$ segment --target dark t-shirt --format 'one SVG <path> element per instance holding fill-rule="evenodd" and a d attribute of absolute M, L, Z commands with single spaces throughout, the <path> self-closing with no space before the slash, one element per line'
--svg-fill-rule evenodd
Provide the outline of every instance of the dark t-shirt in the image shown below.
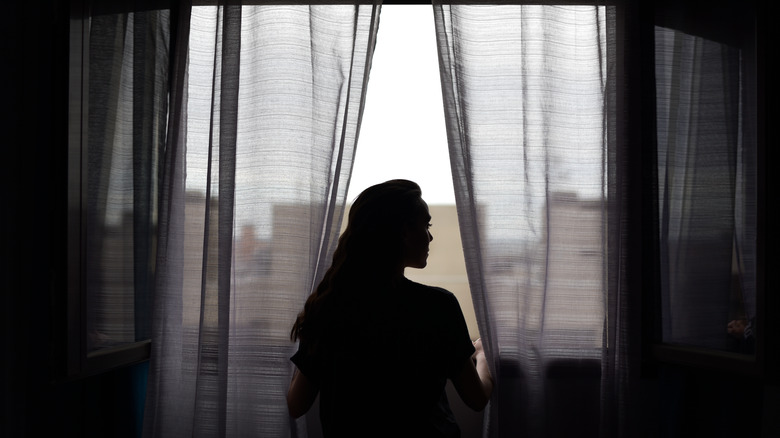
<path fill-rule="evenodd" d="M 460 306 L 453 294 L 443 289 L 422 285 L 405 279 L 391 289 L 377 292 L 367 289 L 339 308 L 339 317 L 321 329 L 321 338 L 317 346 L 308 345 L 305 330 L 298 351 L 291 359 L 302 373 L 320 388 L 320 415 L 324 435 L 329 437 L 360 436 L 446 437 L 459 436 L 460 432 L 449 408 L 444 389 L 447 378 L 452 379 L 474 351 Z"/>

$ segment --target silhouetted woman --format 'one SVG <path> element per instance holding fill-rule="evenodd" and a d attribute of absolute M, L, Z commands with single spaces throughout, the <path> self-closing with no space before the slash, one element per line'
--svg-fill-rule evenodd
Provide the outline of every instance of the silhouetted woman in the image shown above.
<path fill-rule="evenodd" d="M 403 277 L 405 267 L 424 268 L 427 262 L 429 244 L 433 239 L 429 230 L 431 217 L 418 184 L 405 180 L 393 180 L 370 187 L 358 196 L 350 210 L 347 227 L 339 240 L 331 266 L 295 321 L 291 335 L 293 340 L 300 340 L 299 349 L 291 359 L 297 367 L 288 391 L 287 400 L 290 415 L 296 418 L 307 412 L 319 393 L 321 424 L 325 437 L 376 436 L 409 437 L 459 436 L 460 432 L 449 407 L 444 390 L 447 379 L 451 379 L 461 399 L 474 410 L 482 410 L 489 400 L 493 385 L 480 340 L 471 343 L 462 312 L 454 295 L 443 289 L 418 284 Z"/>

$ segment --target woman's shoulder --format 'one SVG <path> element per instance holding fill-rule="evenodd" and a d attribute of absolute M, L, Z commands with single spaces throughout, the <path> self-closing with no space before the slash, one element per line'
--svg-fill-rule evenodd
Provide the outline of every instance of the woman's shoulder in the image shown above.
<path fill-rule="evenodd" d="M 456 299 L 454 294 L 446 289 L 440 287 L 427 285 L 406 279 L 405 286 L 411 292 L 418 295 L 420 298 L 425 297 L 434 300 L 444 300 L 444 301 Z"/>

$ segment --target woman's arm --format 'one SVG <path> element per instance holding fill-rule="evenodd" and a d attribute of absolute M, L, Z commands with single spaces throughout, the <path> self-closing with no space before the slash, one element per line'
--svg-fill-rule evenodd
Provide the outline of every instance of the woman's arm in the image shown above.
<path fill-rule="evenodd" d="M 287 394 L 287 402 L 289 414 L 294 418 L 298 418 L 306 413 L 312 406 L 319 392 L 319 388 L 315 385 L 302 373 L 296 367 Z"/>
<path fill-rule="evenodd" d="M 476 351 L 464 364 L 460 372 L 452 382 L 461 398 L 467 406 L 476 411 L 481 411 L 487 404 L 490 399 L 493 389 L 494 383 L 487 362 L 480 338 L 473 343 Z"/>

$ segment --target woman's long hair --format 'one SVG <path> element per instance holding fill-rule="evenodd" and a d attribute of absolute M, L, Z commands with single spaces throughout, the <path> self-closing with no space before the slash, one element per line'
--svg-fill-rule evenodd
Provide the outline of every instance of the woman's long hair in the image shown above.
<path fill-rule="evenodd" d="M 368 285 L 389 280 L 403 262 L 403 235 L 405 227 L 419 215 L 424 207 L 419 186 L 412 181 L 395 179 L 369 187 L 358 196 L 350 209 L 347 227 L 339 239 L 332 263 L 314 292 L 309 297 L 294 323 L 291 333 L 291 340 L 318 336 L 321 326 L 327 326 L 328 320 L 340 317 L 332 314 L 336 302 L 347 298 Z"/>

